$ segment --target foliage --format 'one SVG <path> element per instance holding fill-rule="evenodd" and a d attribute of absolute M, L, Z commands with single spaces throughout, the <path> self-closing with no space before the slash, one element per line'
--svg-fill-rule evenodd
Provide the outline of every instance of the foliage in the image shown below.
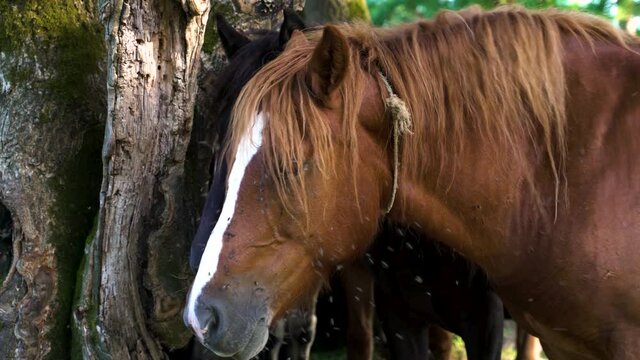
<path fill-rule="evenodd" d="M 371 21 L 370 14 L 365 0 L 348 0 L 347 5 L 349 8 L 349 12 L 352 19 L 357 19 L 369 22 Z"/>
<path fill-rule="evenodd" d="M 640 22 L 640 0 L 367 0 L 373 23 L 377 25 L 392 25 L 412 21 L 421 18 L 431 18 L 441 9 L 458 10 L 476 3 L 486 9 L 505 4 L 519 4 L 529 8 L 545 8 L 550 7 L 586 11 L 598 15 L 608 17 L 623 29 L 629 21 Z"/>

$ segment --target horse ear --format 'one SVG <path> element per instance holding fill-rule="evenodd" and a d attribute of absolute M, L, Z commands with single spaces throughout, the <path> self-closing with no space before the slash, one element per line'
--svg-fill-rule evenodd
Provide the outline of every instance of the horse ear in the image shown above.
<path fill-rule="evenodd" d="M 292 34 L 290 39 L 286 45 L 285 48 L 290 48 L 288 47 L 294 48 L 296 47 L 305 45 L 309 43 L 309 42 L 306 37 L 305 34 L 298 30 L 295 30 Z"/>
<path fill-rule="evenodd" d="M 310 86 L 315 95 L 319 98 L 324 100 L 332 94 L 345 78 L 347 72 L 349 61 L 349 52 L 347 40 L 335 26 L 331 25 L 327 25 L 324 29 L 322 37 L 315 49 L 312 55 L 309 66 Z"/>
<path fill-rule="evenodd" d="M 251 41 L 244 35 L 232 27 L 221 14 L 216 14 L 216 21 L 217 31 L 224 50 L 228 58 L 232 57 L 239 49 Z"/>
<path fill-rule="evenodd" d="M 301 31 L 307 28 L 307 27 L 303 20 L 294 10 L 287 8 L 283 10 L 284 15 L 284 19 L 280 29 L 279 37 L 280 47 L 283 49 L 291 37 L 291 36 L 295 30 Z"/>

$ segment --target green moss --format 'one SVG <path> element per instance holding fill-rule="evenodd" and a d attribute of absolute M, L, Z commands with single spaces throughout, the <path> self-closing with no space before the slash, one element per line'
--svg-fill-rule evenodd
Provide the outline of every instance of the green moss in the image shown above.
<path fill-rule="evenodd" d="M 204 42 L 203 43 L 202 51 L 208 54 L 212 53 L 215 47 L 219 42 L 219 38 L 217 33 L 215 15 L 220 14 L 224 16 L 230 23 L 234 23 L 234 19 L 238 16 L 235 12 L 231 3 L 227 2 L 223 3 L 215 2 L 215 4 L 212 4 L 212 9 L 210 13 L 209 19 L 206 26 Z"/>
<path fill-rule="evenodd" d="M 95 256 L 91 249 L 95 249 L 94 241 L 97 228 L 98 217 L 96 213 L 92 227 L 85 241 L 84 253 L 77 271 L 75 289 L 73 300 L 73 311 L 80 305 L 86 310 L 84 317 L 88 320 L 91 333 L 91 340 L 94 345 L 100 344 L 97 332 L 97 316 L 98 308 L 96 303 L 97 297 L 92 295 L 89 299 L 83 297 L 83 293 L 86 286 L 87 275 L 95 272 L 95 268 L 90 268 L 91 264 L 90 257 Z M 74 321 L 72 316 L 70 320 L 72 333 L 70 358 L 73 360 L 80 360 L 84 358 L 83 353 L 83 349 L 84 345 L 82 341 L 83 337 L 81 330 Z M 108 358 L 106 355 L 101 358 Z M 93 278 L 98 280 L 97 276 Z"/>
<path fill-rule="evenodd" d="M 98 24 L 79 23 L 76 27 L 67 27 L 63 29 L 57 42 L 53 59 L 54 76 L 47 84 L 57 98 L 63 101 L 67 107 L 83 106 L 92 108 L 96 107 L 94 88 L 94 78 L 100 71 L 100 65 L 106 54 L 102 32 L 102 27 Z"/>
<path fill-rule="evenodd" d="M 13 63 L 11 68 L 2 69 L 11 83 L 21 83 L 34 80 L 35 76 L 36 63 L 40 65 L 47 74 L 52 74 L 41 85 L 48 90 L 69 108 L 84 106 L 95 102 L 95 96 L 92 92 L 92 77 L 100 72 L 100 64 L 105 54 L 104 42 L 100 23 L 94 20 L 90 14 L 93 4 L 91 0 L 80 2 L 72 0 L 50 0 L 46 1 L 32 0 L 14 1 L 0 2 L 0 51 L 10 54 L 20 54 L 27 57 L 27 62 Z"/>
<path fill-rule="evenodd" d="M 10 51 L 23 48 L 27 41 L 31 41 L 33 45 L 37 43 L 55 43 L 57 38 L 69 27 L 86 21 L 86 12 L 78 9 L 77 3 L 72 0 L 50 0 L 45 2 L 34 0 L 28 0 L 18 1 L 14 0 L 0 3 L 0 16 L 2 20 L 0 24 L 0 46 L 3 51 Z"/>
<path fill-rule="evenodd" d="M 94 217 L 93 225 L 85 241 L 84 252 L 79 265 L 76 275 L 76 279 L 73 300 L 72 311 L 74 310 L 81 300 L 83 292 L 84 275 L 87 267 L 90 263 L 88 258 L 90 255 L 90 249 L 93 244 L 97 227 L 98 215 Z M 70 356 L 72 360 L 79 360 L 83 359 L 82 350 L 83 345 L 81 340 L 83 336 L 79 328 L 75 326 L 72 313 L 70 321 L 72 334 L 71 339 L 71 349 Z"/>
<path fill-rule="evenodd" d="M 85 242 L 85 236 L 89 233 L 98 209 L 98 196 L 100 187 L 101 173 L 100 149 L 102 142 L 103 127 L 98 123 L 82 134 L 83 140 L 82 145 L 77 153 L 70 156 L 67 163 L 61 169 L 59 173 L 50 180 L 50 185 L 56 196 L 55 205 L 49 210 L 49 216 L 56 225 L 50 240 L 56 251 L 57 270 L 58 308 L 53 322 L 54 326 L 50 334 L 52 342 L 52 348 L 48 358 L 53 359 L 60 359 L 69 354 L 70 334 L 69 322 L 78 266 L 81 260 Z"/>
<path fill-rule="evenodd" d="M 48 217 L 55 226 L 48 240 L 55 250 L 57 294 L 51 332 L 47 336 L 52 346 L 47 358 L 52 359 L 68 358 L 71 334 L 69 325 L 77 268 L 81 260 L 85 237 L 89 231 L 98 208 L 98 199 L 102 170 L 100 149 L 102 144 L 104 128 L 103 120 L 105 104 L 104 79 L 100 64 L 107 58 L 101 24 L 93 16 L 95 0 L 0 0 L 0 49 L 8 58 L 20 60 L 0 63 L 0 70 L 10 83 L 41 95 L 43 106 L 34 122 L 63 122 L 70 125 L 67 137 L 82 137 L 82 143 L 74 154 L 61 154 L 63 163 L 48 183 L 56 202 L 48 211 Z M 61 138 L 53 141 L 65 142 L 69 140 Z"/>

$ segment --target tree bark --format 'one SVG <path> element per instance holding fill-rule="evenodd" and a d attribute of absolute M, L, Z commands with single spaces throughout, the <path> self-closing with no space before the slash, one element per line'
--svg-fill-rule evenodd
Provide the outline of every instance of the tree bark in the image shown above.
<path fill-rule="evenodd" d="M 84 357 L 124 359 L 160 359 L 165 357 L 163 347 L 176 348 L 184 346 L 191 336 L 182 324 L 181 311 L 188 275 L 186 263 L 190 219 L 183 200 L 184 190 L 184 161 L 191 128 L 200 53 L 209 12 L 209 2 L 205 0 L 169 0 L 131 1 L 113 0 L 105 3 L 102 8 L 108 54 L 107 61 L 107 119 L 103 149 L 103 176 L 96 233 L 89 246 L 85 263 L 81 295 L 74 315 Z"/>
<path fill-rule="evenodd" d="M 3 216 L 12 218 L 4 233 L 12 238 L 13 246 L 3 246 L 4 263 L 6 268 L 0 289 L 0 359 L 41 358 L 57 359 L 66 357 L 69 352 L 70 334 L 67 326 L 70 313 L 77 266 L 81 257 L 84 239 L 97 209 L 97 192 L 99 185 L 100 163 L 95 157 L 99 153 L 102 127 L 101 118 L 104 104 L 102 86 L 104 78 L 98 62 L 104 53 L 101 30 L 94 17 L 95 5 L 92 0 L 80 1 L 55 0 L 46 2 L 24 1 L 17 4 L 0 3 L 0 199 Z"/>
<path fill-rule="evenodd" d="M 29 0 L 0 3 L 0 200 L 3 219 L 12 218 L 0 232 L 11 237 L 14 245 L 3 248 L 3 262 L 6 267 L 0 289 L 0 359 L 22 358 L 59 359 L 69 354 L 70 334 L 68 326 L 77 266 L 81 257 L 84 240 L 96 211 L 100 167 L 94 156 L 99 155 L 102 107 L 104 100 L 103 83 L 99 60 L 104 54 L 101 38 L 101 28 L 93 16 L 95 5 L 92 0 L 81 1 L 59 0 L 44 2 Z"/>

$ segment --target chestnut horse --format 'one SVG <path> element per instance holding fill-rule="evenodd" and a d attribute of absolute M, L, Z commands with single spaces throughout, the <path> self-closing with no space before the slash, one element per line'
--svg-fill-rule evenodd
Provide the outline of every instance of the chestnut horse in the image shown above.
<path fill-rule="evenodd" d="M 634 156 L 640 152 L 640 143 L 632 137 L 640 131 L 640 44 L 599 19 L 580 14 L 502 9 L 446 25 L 424 22 L 385 31 L 363 26 L 328 26 L 306 35 L 295 33 L 284 52 L 255 75 L 243 89 L 233 113 L 232 128 L 226 149 L 230 163 L 227 196 L 203 256 L 213 261 L 198 271 L 188 299 L 186 318 L 198 337 L 218 353 L 244 360 L 256 354 L 266 342 L 269 324 L 295 305 L 306 301 L 335 268 L 364 254 L 384 217 L 404 226 L 411 226 L 451 247 L 485 269 L 513 316 L 541 339 L 550 358 L 579 359 L 637 359 L 636 341 L 640 336 L 640 248 L 635 243 L 640 233 L 640 165 Z"/>
<path fill-rule="evenodd" d="M 386 226 L 378 236 L 375 247 L 380 249 L 367 258 L 378 275 L 376 281 L 378 312 L 387 335 L 391 359 L 428 358 L 430 349 L 434 359 L 447 359 L 451 344 L 451 335 L 432 325 L 436 323 L 462 336 L 466 346 L 469 359 L 500 359 L 502 339 L 502 303 L 490 288 L 485 276 L 478 268 L 443 246 L 421 246 L 417 233 Z M 242 87 L 260 67 L 281 52 L 292 31 L 306 28 L 303 22 L 293 11 L 285 11 L 284 20 L 279 33 L 272 31 L 257 31 L 257 39 L 253 41 L 231 27 L 220 14 L 216 17 L 218 34 L 230 64 L 221 73 L 218 80 L 205 80 L 209 103 L 207 107 L 213 112 L 212 117 L 218 119 L 216 133 L 219 139 L 227 131 L 231 107 Z M 349 359 L 370 359 L 372 355 L 372 313 L 371 274 L 356 262 L 344 268 L 339 274 L 347 295 L 348 314 L 347 339 Z M 298 309 L 288 314 L 286 323 L 281 323 L 274 329 L 268 356 L 277 360 L 283 340 L 287 342 L 285 357 L 292 359 L 307 359 L 314 333 L 313 303 L 304 312 Z M 215 173 L 197 234 L 192 244 L 191 265 L 196 272 L 210 232 L 217 220 L 224 196 L 221 180 L 226 177 L 226 166 L 219 166 Z M 406 241 L 407 247 L 413 241 L 415 249 L 405 258 L 388 252 L 399 242 L 401 247 Z M 402 277 L 408 273 L 413 275 L 405 280 L 411 285 L 399 290 L 396 282 L 407 283 Z M 444 278 L 437 278 L 436 274 L 445 274 Z M 420 283 L 415 282 L 415 278 L 421 279 Z"/>
<path fill-rule="evenodd" d="M 292 32 L 306 28 L 304 21 L 293 11 L 285 9 L 283 22 L 279 32 L 263 30 L 255 31 L 253 40 L 231 27 L 221 15 L 216 16 L 217 33 L 229 63 L 217 76 L 208 76 L 205 80 L 204 90 L 207 98 L 204 106 L 210 117 L 216 119 L 214 132 L 217 140 L 224 139 L 229 128 L 231 109 L 242 88 L 253 75 L 265 64 L 272 60 L 282 51 Z M 347 336 L 349 359 L 370 359 L 373 351 L 372 321 L 373 317 L 373 298 L 372 279 L 364 263 L 356 263 L 345 267 L 339 278 L 346 290 L 348 311 Z M 308 359 L 315 334 L 315 297 L 308 304 L 302 304 L 288 313 L 285 320 L 273 326 L 272 337 L 269 352 L 261 354 L 260 358 Z M 219 216 L 225 195 L 225 183 L 228 170 L 225 158 L 221 158 L 216 164 L 214 159 L 212 176 L 202 215 L 191 248 L 189 263 L 195 273 L 200 266 L 203 252 L 210 234 Z M 281 344 L 287 343 L 284 354 L 280 354 Z"/>
<path fill-rule="evenodd" d="M 243 85 L 266 63 L 274 59 L 282 50 L 292 31 L 307 28 L 304 23 L 295 12 L 285 10 L 283 23 L 279 32 L 271 31 L 255 31 L 255 41 L 232 28 L 220 14 L 216 16 L 217 33 L 226 55 L 230 62 L 218 76 L 206 78 L 204 89 L 208 97 L 205 107 L 211 112 L 210 116 L 217 119 L 215 133 L 218 139 L 224 138 L 228 129 L 231 109 Z M 356 263 L 342 269 L 338 277 L 345 289 L 348 309 L 347 333 L 348 359 L 371 359 L 373 347 L 372 322 L 373 299 L 371 276 L 364 264 Z M 284 357 L 292 360 L 308 358 L 315 331 L 313 313 L 314 304 L 305 304 L 306 309 L 295 309 L 286 316 L 286 322 L 280 322 L 273 328 L 272 337 L 268 351 L 261 354 L 260 358 L 276 359 Z M 191 246 L 190 263 L 193 272 L 197 271 L 209 236 L 218 218 L 224 197 L 224 182 L 227 170 L 226 162 L 222 159 L 215 169 L 198 229 Z M 430 344 L 435 354 L 446 353 L 451 348 L 451 338 L 443 330 L 435 329 Z M 280 351 L 283 341 L 287 343 L 284 355 Z M 406 330 L 397 327 L 391 329 L 392 333 Z M 395 359 L 400 357 L 391 352 Z M 428 346 L 423 349 L 428 352 Z"/>

